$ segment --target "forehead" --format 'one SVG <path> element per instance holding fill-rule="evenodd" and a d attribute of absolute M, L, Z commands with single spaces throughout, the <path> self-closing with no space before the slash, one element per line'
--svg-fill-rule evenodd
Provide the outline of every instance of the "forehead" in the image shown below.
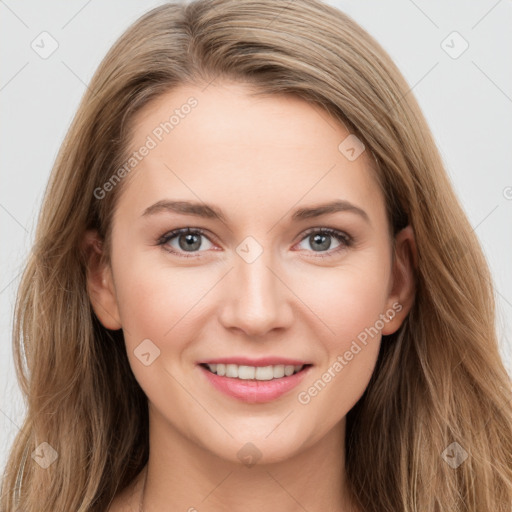
<path fill-rule="evenodd" d="M 201 89 L 194 86 L 181 86 L 157 98 L 138 113 L 132 124 L 131 151 L 139 153 L 143 146 L 149 147 L 125 183 L 130 204 L 140 212 L 149 206 L 148 201 L 163 199 L 167 197 L 200 200 L 210 203 L 231 205 L 239 212 L 255 213 L 262 208 L 290 209 L 293 205 L 309 204 L 326 200 L 343 199 L 366 205 L 376 216 L 384 213 L 384 202 L 366 150 L 354 159 L 354 151 L 347 153 L 347 146 L 359 152 L 362 148 L 346 128 L 320 107 L 295 96 L 287 95 L 252 96 L 248 85 L 225 82 Z"/>

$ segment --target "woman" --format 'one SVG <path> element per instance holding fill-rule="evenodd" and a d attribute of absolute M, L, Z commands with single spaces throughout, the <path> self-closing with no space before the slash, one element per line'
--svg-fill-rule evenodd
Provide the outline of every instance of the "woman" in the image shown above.
<path fill-rule="evenodd" d="M 453 191 L 424 118 L 404 79 L 379 44 L 342 12 L 316 1 L 199 0 L 188 5 L 165 4 L 142 16 L 114 45 L 96 72 L 58 156 L 44 202 L 33 249 L 18 294 L 14 339 L 18 377 L 28 405 L 26 420 L 14 443 L 3 480 L 2 511 L 233 510 L 445 511 L 509 511 L 512 504 L 512 421 L 510 380 L 498 352 L 490 274 L 478 242 Z"/>

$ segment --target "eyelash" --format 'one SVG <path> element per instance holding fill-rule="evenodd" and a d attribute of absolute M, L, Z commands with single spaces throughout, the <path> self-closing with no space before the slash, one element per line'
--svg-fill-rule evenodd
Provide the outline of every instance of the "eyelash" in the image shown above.
<path fill-rule="evenodd" d="M 332 250 L 327 251 L 323 253 L 321 251 L 313 257 L 328 258 L 333 256 L 342 250 L 352 246 L 354 242 L 353 238 L 344 232 L 330 228 L 311 228 L 305 232 L 299 243 L 306 239 L 309 236 L 313 234 L 326 234 L 335 238 L 340 242 L 340 246 Z M 208 237 L 205 231 L 199 228 L 183 228 L 174 230 L 163 235 L 157 240 L 157 244 L 163 247 L 167 251 L 180 257 L 189 258 L 197 257 L 194 252 L 189 255 L 164 247 L 170 240 L 181 234 L 194 234 L 201 235 L 207 238 Z"/>

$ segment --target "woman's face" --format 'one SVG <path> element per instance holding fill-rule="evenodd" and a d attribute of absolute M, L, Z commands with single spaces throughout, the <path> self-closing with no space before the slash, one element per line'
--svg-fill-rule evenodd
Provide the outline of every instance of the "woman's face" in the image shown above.
<path fill-rule="evenodd" d="M 355 137 L 320 108 L 291 96 L 250 97 L 245 85 L 225 82 L 204 89 L 183 86 L 158 98 L 137 116 L 131 146 L 141 159 L 124 179 L 113 219 L 110 268 L 102 269 L 101 279 L 90 283 L 94 308 L 103 325 L 113 330 L 122 327 L 132 371 L 149 399 L 151 421 L 162 429 L 182 436 L 221 458 L 236 461 L 246 454 L 267 462 L 284 459 L 313 445 L 339 425 L 363 393 L 374 370 L 382 335 L 397 331 L 410 306 L 411 282 L 400 256 L 394 266 L 384 198 L 372 174 L 369 154 Z M 288 367 L 307 365 L 295 376 L 281 376 Z M 398 240 L 398 248 L 411 236 L 407 229 Z M 173 230 L 190 228 L 191 234 L 170 234 Z M 211 368 L 222 374 L 223 361 L 229 376 L 213 375 Z M 216 361 L 209 370 L 203 363 Z"/>

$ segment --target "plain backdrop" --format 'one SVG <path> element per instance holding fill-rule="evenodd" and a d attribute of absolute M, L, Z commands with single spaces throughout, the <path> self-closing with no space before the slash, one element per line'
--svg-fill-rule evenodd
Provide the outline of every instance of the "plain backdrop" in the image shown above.
<path fill-rule="evenodd" d="M 508 0 L 450 1 L 374 0 L 328 1 L 350 15 L 374 36 L 390 54 L 408 81 L 426 116 L 456 191 L 489 261 L 496 288 L 500 348 L 508 369 L 512 374 L 512 145 L 511 141 L 512 127 L 512 3 Z M 9 446 L 22 423 L 24 406 L 14 373 L 11 335 L 13 306 L 20 273 L 31 244 L 41 200 L 56 154 L 89 81 L 104 55 L 125 29 L 142 14 L 163 2 L 151 0 L 114 0 L 28 1 L 0 0 L 0 106 L 2 119 L 0 137 L 1 180 L 0 193 L 0 309 L 0 468 L 4 466 Z M 50 56 L 43 54 L 55 48 Z"/>

